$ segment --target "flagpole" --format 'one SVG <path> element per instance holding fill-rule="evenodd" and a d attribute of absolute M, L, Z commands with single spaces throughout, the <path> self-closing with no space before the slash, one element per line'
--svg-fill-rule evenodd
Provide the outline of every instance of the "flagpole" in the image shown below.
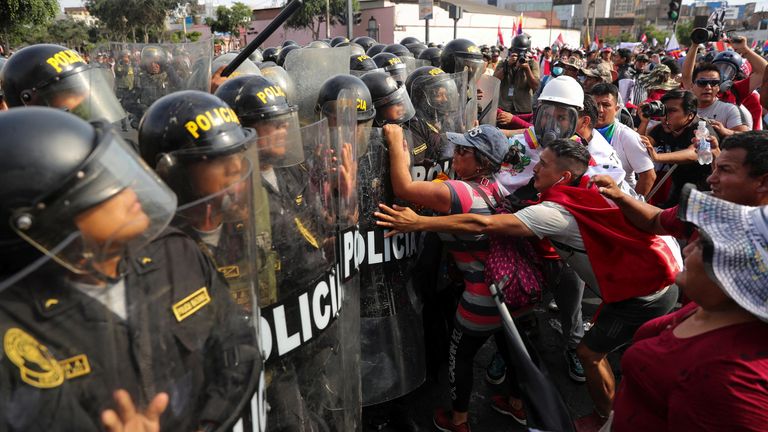
<path fill-rule="evenodd" d="M 549 46 L 551 46 L 552 42 L 552 27 L 554 8 L 554 2 L 552 2 L 552 3 L 549 20 L 549 38 L 550 42 Z"/>

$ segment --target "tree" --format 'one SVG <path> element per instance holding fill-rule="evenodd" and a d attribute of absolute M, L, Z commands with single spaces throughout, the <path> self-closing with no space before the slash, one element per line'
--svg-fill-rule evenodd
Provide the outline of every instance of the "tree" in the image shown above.
<path fill-rule="evenodd" d="M 326 0 L 306 0 L 301 7 L 285 24 L 287 27 L 296 29 L 309 28 L 312 32 L 314 40 L 320 39 L 320 24 L 325 22 L 326 10 Z M 340 23 L 338 16 L 346 16 L 347 12 L 347 5 L 346 0 L 329 0 L 331 26 Z M 359 5 L 358 0 L 353 0 L 353 12 L 359 11 Z"/>
<path fill-rule="evenodd" d="M 678 42 L 681 46 L 690 46 L 692 43 L 690 36 L 694 27 L 694 24 L 692 20 L 688 20 L 686 21 L 677 23 L 676 34 Z"/>
<path fill-rule="evenodd" d="M 57 0 L 0 0 L 0 43 L 6 48 L 10 48 L 10 44 L 11 38 L 20 35 L 18 34 L 33 26 L 42 25 L 51 21 L 59 11 L 59 6 Z"/>
<path fill-rule="evenodd" d="M 226 33 L 231 35 L 230 42 L 230 49 L 232 42 L 232 37 L 240 39 L 242 27 L 247 27 L 251 20 L 252 16 L 252 11 L 250 7 L 240 2 L 236 2 L 230 7 L 222 6 L 218 6 L 216 10 L 216 19 L 206 18 L 206 24 L 210 27 L 212 32 Z"/>
<path fill-rule="evenodd" d="M 156 40 L 160 39 L 164 31 L 166 17 L 177 8 L 180 2 L 179 0 L 86 0 L 86 6 L 91 14 L 99 19 L 101 24 L 112 36 L 116 40 L 123 41 L 127 40 L 130 33 L 133 43 L 137 41 L 137 32 L 143 36 L 144 42 L 148 43 L 151 36 Z"/>

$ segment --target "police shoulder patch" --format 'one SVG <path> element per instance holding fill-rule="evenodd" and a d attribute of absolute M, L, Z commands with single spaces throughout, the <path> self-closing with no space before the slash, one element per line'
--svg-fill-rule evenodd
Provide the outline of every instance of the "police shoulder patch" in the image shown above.
<path fill-rule="evenodd" d="M 86 375 L 90 373 L 91 369 L 89 361 L 85 354 L 81 354 L 61 361 L 59 363 L 63 368 L 66 379 L 71 379 Z"/>
<path fill-rule="evenodd" d="M 208 292 L 207 287 L 202 287 L 180 301 L 173 305 L 172 310 L 178 322 L 180 322 L 192 315 L 211 302 L 211 299 Z"/>
<path fill-rule="evenodd" d="M 45 346 L 41 344 L 33 337 L 19 328 L 11 328 L 5 332 L 3 340 L 3 348 L 6 355 L 11 362 L 19 368 L 21 379 L 26 383 L 37 388 L 45 389 L 58 387 L 64 382 L 65 376 L 64 370 Z"/>

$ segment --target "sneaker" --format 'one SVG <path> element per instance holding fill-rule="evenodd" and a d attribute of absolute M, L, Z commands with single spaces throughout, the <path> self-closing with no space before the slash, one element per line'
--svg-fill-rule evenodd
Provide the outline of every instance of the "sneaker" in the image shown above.
<path fill-rule="evenodd" d="M 510 416 L 521 425 L 526 425 L 527 423 L 526 417 L 527 417 L 525 412 L 521 405 L 520 409 L 515 409 L 509 402 L 509 398 L 505 396 L 497 395 L 492 397 L 492 402 L 491 407 L 496 411 L 504 415 Z"/>
<path fill-rule="evenodd" d="M 555 300 L 553 298 L 547 305 L 547 309 L 551 312 L 558 312 L 559 310 L 559 308 Z"/>
<path fill-rule="evenodd" d="M 438 409 L 435 413 L 433 417 L 433 422 L 436 428 L 441 431 L 446 432 L 470 432 L 469 422 L 467 422 L 457 425 L 453 424 L 452 419 L 452 414 L 450 410 Z"/>
<path fill-rule="evenodd" d="M 498 385 L 504 381 L 506 374 L 506 365 L 502 356 L 497 350 L 494 355 L 492 360 L 486 369 L 486 379 L 489 383 Z"/>
<path fill-rule="evenodd" d="M 565 354 L 567 363 L 569 376 L 573 381 L 581 383 L 585 382 L 586 380 L 583 367 L 575 351 L 576 350 L 566 350 Z"/>
<path fill-rule="evenodd" d="M 579 418 L 574 421 L 574 425 L 576 432 L 598 432 L 607 420 L 607 418 L 603 418 L 599 416 L 595 411 L 590 414 Z"/>

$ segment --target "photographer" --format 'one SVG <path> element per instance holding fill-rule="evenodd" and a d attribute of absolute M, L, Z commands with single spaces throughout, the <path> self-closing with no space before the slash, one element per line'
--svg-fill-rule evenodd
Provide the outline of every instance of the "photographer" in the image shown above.
<path fill-rule="evenodd" d="M 760 120 L 762 116 L 761 108 L 759 104 L 759 96 L 753 91 L 761 87 L 765 69 L 768 64 L 766 60 L 747 46 L 747 40 L 740 36 L 732 38 L 728 41 L 739 56 L 750 64 L 753 72 L 750 76 L 744 79 L 738 80 L 734 69 L 732 76 L 720 76 L 723 81 L 731 81 L 729 88 L 720 87 L 720 100 L 738 105 L 744 105 L 752 115 L 754 127 L 760 126 Z M 699 48 L 699 44 L 692 44 L 685 59 L 682 72 L 682 82 L 685 89 L 693 90 L 693 73 Z M 722 73 L 730 68 L 717 66 Z M 720 63 L 715 56 L 714 64 Z"/>
<path fill-rule="evenodd" d="M 515 37 L 509 50 L 508 58 L 496 67 L 494 76 L 501 80 L 499 108 L 513 114 L 524 114 L 532 112 L 532 95 L 538 89 L 540 82 L 539 65 L 528 53 L 531 45 L 530 38 L 527 34 L 522 34 Z"/>
<path fill-rule="evenodd" d="M 679 165 L 671 175 L 672 186 L 667 199 L 659 202 L 659 207 L 666 208 L 678 203 L 682 187 L 687 183 L 694 183 L 699 190 L 710 190 L 706 180 L 711 172 L 711 165 L 699 165 L 693 143 L 700 118 L 697 114 L 698 110 L 698 103 L 694 94 L 686 90 L 671 90 L 661 97 L 662 105 L 644 104 L 639 111 L 641 122 L 638 130 L 641 134 L 640 138 L 654 162 L 662 164 L 674 164 Z M 661 117 L 662 121 L 645 134 L 650 117 Z M 711 127 L 707 126 L 710 136 L 716 137 L 720 141 L 719 137 Z"/>

